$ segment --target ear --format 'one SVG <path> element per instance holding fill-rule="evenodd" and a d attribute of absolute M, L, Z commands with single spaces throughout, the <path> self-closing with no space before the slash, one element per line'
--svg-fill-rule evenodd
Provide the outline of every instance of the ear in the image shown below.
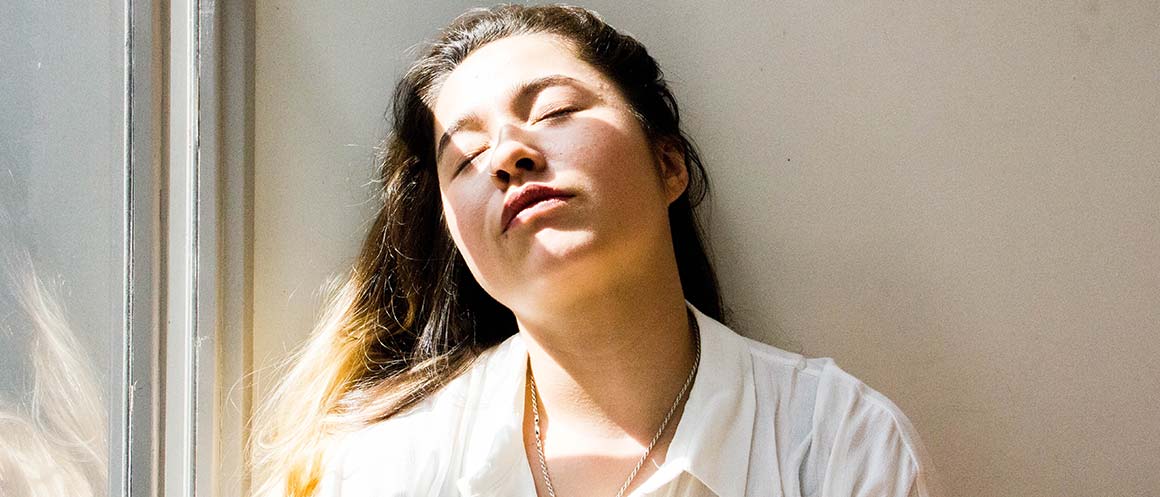
<path fill-rule="evenodd" d="M 667 203 L 671 204 L 685 192 L 689 181 L 684 151 L 677 140 L 669 139 L 660 139 L 656 146 L 656 157 L 659 175 L 666 192 Z"/>

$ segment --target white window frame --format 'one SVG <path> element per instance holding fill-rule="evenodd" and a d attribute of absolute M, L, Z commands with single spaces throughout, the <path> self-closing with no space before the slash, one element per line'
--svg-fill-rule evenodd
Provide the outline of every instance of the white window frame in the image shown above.
<path fill-rule="evenodd" d="M 253 401 L 249 381 L 253 355 L 251 335 L 252 255 L 253 4 L 246 2 L 217 2 L 213 0 L 124 0 L 126 80 L 125 196 L 126 272 L 122 389 L 114 389 L 120 412 L 111 416 L 123 438 L 110 462 L 109 495 L 135 497 L 242 497 L 250 494 L 245 452 Z"/>

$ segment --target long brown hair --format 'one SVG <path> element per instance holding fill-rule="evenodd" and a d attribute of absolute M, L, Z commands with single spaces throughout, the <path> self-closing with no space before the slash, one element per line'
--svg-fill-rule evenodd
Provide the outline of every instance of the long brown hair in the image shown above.
<path fill-rule="evenodd" d="M 429 396 L 467 369 L 480 352 L 517 332 L 514 314 L 489 296 L 474 279 L 449 234 L 443 216 L 434 158 L 432 101 L 442 80 L 471 52 L 492 41 L 519 34 L 550 33 L 571 42 L 579 58 L 606 74 L 622 91 L 651 143 L 674 142 L 683 151 L 690 178 L 686 192 L 669 206 L 670 226 L 684 297 L 705 314 L 723 321 L 717 280 L 706 251 L 693 209 L 708 193 L 703 164 L 690 139 L 681 130 L 677 104 L 657 64 L 637 40 L 612 28 L 592 12 L 580 7 L 503 5 L 488 9 L 472 9 L 454 20 L 415 62 L 396 87 L 391 112 L 393 126 L 380 159 L 380 209 L 347 280 L 334 292 L 324 315 L 307 344 L 290 360 L 286 375 L 257 414 L 255 464 L 258 495 L 311 496 L 316 490 L 328 444 L 339 434 L 389 418 Z"/>

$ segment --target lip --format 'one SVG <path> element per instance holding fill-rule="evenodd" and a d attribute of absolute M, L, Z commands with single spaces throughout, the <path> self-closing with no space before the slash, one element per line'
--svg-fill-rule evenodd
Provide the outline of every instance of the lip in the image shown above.
<path fill-rule="evenodd" d="M 529 184 L 509 195 L 505 201 L 501 219 L 501 231 L 506 232 L 511 225 L 513 220 L 523 211 L 543 201 L 557 199 L 563 200 L 575 196 L 562 190 L 541 184 Z"/>

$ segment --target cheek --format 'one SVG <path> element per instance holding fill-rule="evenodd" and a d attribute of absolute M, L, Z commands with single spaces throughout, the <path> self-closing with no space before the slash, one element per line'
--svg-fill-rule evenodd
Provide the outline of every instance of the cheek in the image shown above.
<path fill-rule="evenodd" d="M 464 236 L 466 235 L 470 237 L 470 233 L 464 233 L 464 227 L 470 225 L 470 223 L 465 223 L 464 218 L 468 216 L 470 211 L 466 206 L 461 205 L 454 201 L 444 196 L 442 200 L 442 205 L 444 216 L 447 227 L 454 241 L 459 248 L 461 252 L 464 252 Z"/>
<path fill-rule="evenodd" d="M 643 206 L 638 204 L 651 204 L 660 197 L 660 176 L 651 150 L 642 132 L 636 126 L 635 121 L 619 123 L 583 134 L 591 139 L 575 150 L 594 181 L 600 185 L 600 193 L 626 208 Z"/>
<path fill-rule="evenodd" d="M 475 259 L 480 255 L 484 248 L 484 238 L 487 221 L 487 206 L 486 199 L 468 195 L 453 189 L 442 194 L 442 206 L 448 229 L 460 252 L 471 266 L 475 267 Z"/>

